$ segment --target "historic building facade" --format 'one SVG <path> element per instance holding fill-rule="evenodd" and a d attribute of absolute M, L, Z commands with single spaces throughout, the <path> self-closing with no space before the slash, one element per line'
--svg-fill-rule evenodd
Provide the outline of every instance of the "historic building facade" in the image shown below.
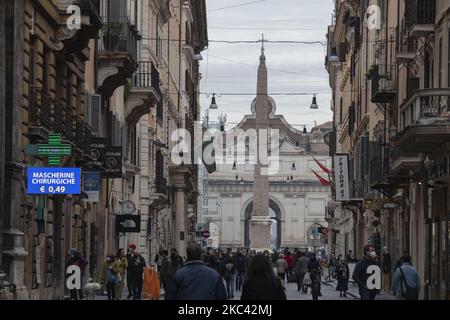
<path fill-rule="evenodd" d="M 324 140 L 326 133 L 332 130 L 331 123 L 314 128 L 310 133 L 293 128 L 282 115 L 276 115 L 276 102 L 268 96 L 268 128 L 279 131 L 279 160 L 272 160 L 279 164 L 279 170 L 268 176 L 269 184 L 268 197 L 271 225 L 270 233 L 271 249 L 288 248 L 311 249 L 326 245 L 322 235 L 317 235 L 316 241 L 311 240 L 312 226 L 326 228 L 325 209 L 330 198 L 330 187 L 321 185 L 310 169 L 320 173 L 321 170 L 314 158 L 326 167 L 331 167 L 328 148 Z M 242 132 L 246 134 L 255 129 L 255 119 L 257 104 L 255 98 L 251 107 L 252 113 L 245 116 L 238 126 L 223 133 L 225 160 L 217 164 L 217 171 L 203 176 L 203 185 L 202 222 L 209 226 L 211 234 L 215 239 L 209 244 L 225 248 L 252 248 L 251 239 L 251 222 L 254 211 L 255 173 L 255 166 L 250 155 L 251 140 L 236 133 Z M 259 75 L 257 88 L 261 88 L 260 82 L 265 80 Z M 322 172 L 323 177 L 328 180 L 327 175 Z"/>
<path fill-rule="evenodd" d="M 357 258 L 361 258 L 363 245 L 372 243 L 381 256 L 385 246 L 391 255 L 393 263 L 387 277 L 391 280 L 395 263 L 406 250 L 410 254 L 421 278 L 421 297 L 427 299 L 446 299 L 450 298 L 449 253 L 449 222 L 448 202 L 450 198 L 448 191 L 449 176 L 448 145 L 449 138 L 448 127 L 449 68 L 448 64 L 449 50 L 448 17 L 450 1 L 419 0 L 415 1 L 336 1 L 335 23 L 329 27 L 326 66 L 330 76 L 330 85 L 333 91 L 334 129 L 331 150 L 331 155 L 343 153 L 349 155 L 350 198 L 346 201 L 331 203 L 328 218 L 333 227 L 331 231 L 333 243 L 341 252 L 353 249 Z M 341 244 L 340 236 L 349 232 L 355 236 Z M 378 5 L 376 12 L 370 5 Z M 389 291 L 390 287 L 386 286 L 382 289 Z"/>
<path fill-rule="evenodd" d="M 74 249 L 87 259 L 88 264 L 83 271 L 83 284 L 90 276 L 96 281 L 102 281 L 106 256 L 134 241 L 147 261 L 151 262 L 159 247 L 183 249 L 186 237 L 180 240 L 180 232 L 188 234 L 187 207 L 196 201 L 196 196 L 183 186 L 175 191 L 176 177 L 170 178 L 169 137 L 173 129 L 190 124 L 190 118 L 181 122 L 186 113 L 197 114 L 198 60 L 191 58 L 207 46 L 205 1 L 133 0 L 11 1 L 0 2 L 0 135 L 0 299 L 62 299 L 69 294 L 65 282 L 69 250 Z M 28 145 L 49 143 L 49 134 L 60 134 L 62 143 L 71 145 L 72 155 L 61 157 L 61 166 L 82 168 L 81 195 L 27 195 L 26 167 L 49 167 L 48 158 L 30 152 Z M 142 227 L 135 233 L 120 234 L 115 221 L 125 212 L 138 216 Z M 118 157 L 113 162 L 119 164 L 114 175 L 105 167 L 106 162 L 99 166 L 94 156 L 101 148 L 111 148 Z M 191 166 L 182 171 L 195 185 L 197 168 Z M 67 22 L 80 21 L 80 25 L 70 29 Z M 173 232 L 175 223 L 180 223 L 178 237 Z M 184 81 L 188 69 L 190 77 L 188 83 Z M 180 99 L 188 91 L 189 100 Z M 80 11 L 71 9 L 74 4 Z"/>

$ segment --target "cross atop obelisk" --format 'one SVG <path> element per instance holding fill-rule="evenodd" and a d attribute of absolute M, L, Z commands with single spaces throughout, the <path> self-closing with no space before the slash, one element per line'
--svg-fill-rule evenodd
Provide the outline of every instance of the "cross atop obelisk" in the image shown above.
<path fill-rule="evenodd" d="M 266 39 L 265 41 L 264 34 L 262 34 L 262 39 L 257 42 L 261 42 L 262 46 L 261 47 L 261 52 L 260 61 L 261 63 L 265 63 L 265 58 L 266 60 L 264 52 L 265 51 L 264 42 L 268 42 L 267 41 Z"/>

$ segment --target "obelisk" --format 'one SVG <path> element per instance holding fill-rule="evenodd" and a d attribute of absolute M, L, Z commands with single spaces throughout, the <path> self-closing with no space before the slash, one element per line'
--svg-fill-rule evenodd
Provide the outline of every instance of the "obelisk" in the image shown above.
<path fill-rule="evenodd" d="M 267 164 L 261 162 L 262 159 L 267 159 L 267 156 L 261 158 L 260 150 L 267 150 L 268 140 L 269 114 L 268 85 L 268 78 L 266 64 L 266 60 L 264 52 L 264 35 L 262 38 L 262 47 L 258 71 L 257 86 L 257 92 L 255 112 L 255 129 L 258 137 L 256 160 L 254 174 L 254 183 L 253 210 L 250 222 L 250 248 L 259 251 L 270 250 L 271 244 L 271 222 L 269 208 L 269 178 L 267 174 Z"/>

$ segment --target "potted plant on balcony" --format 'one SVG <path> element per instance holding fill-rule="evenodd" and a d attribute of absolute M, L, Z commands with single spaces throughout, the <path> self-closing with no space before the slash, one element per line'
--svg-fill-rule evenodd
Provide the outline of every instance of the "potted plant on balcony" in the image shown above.
<path fill-rule="evenodd" d="M 120 36 L 122 32 L 123 27 L 123 23 L 119 22 L 108 22 L 103 24 L 102 28 L 103 40 L 104 48 L 109 51 L 116 51 L 118 46 Z"/>

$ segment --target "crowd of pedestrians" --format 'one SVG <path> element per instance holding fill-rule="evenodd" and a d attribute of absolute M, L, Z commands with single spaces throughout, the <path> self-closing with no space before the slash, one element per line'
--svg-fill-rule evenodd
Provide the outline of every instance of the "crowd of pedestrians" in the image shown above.
<path fill-rule="evenodd" d="M 385 247 L 381 258 L 377 254 L 373 245 L 365 245 L 363 258 L 357 262 L 350 250 L 345 259 L 339 254 L 337 258 L 333 254 L 328 258 L 322 250 L 315 253 L 296 250 L 292 253 L 288 250 L 270 253 L 266 251 L 261 253 L 246 249 L 235 251 L 230 250 L 215 250 L 208 248 L 205 252 L 197 243 L 191 243 L 186 250 L 187 258 L 181 257 L 176 249 L 167 250 L 160 249 L 154 261 L 155 270 L 152 263 L 148 269 L 146 260 L 137 250 L 136 245 L 130 244 L 126 253 L 122 248 L 114 255 L 108 255 L 100 278 L 109 300 L 120 300 L 126 282 L 128 293 L 127 299 L 141 300 L 144 290 L 151 299 L 159 299 L 161 286 L 167 300 L 206 300 L 215 299 L 222 300 L 233 299 L 238 290 L 241 294 L 241 300 L 286 300 L 286 282 L 296 282 L 298 291 L 307 294 L 310 287 L 314 298 L 313 283 L 317 284 L 315 296 L 321 296 L 321 285 L 322 279 L 326 281 L 337 281 L 336 289 L 339 293 L 339 297 L 346 297 L 349 289 L 348 280 L 352 279 L 359 289 L 359 295 L 362 300 L 374 300 L 381 290 L 368 285 L 368 280 L 372 274 L 373 265 L 380 267 L 383 273 L 383 284 L 390 267 L 390 256 Z M 393 277 L 392 292 L 398 299 L 417 300 L 419 295 L 420 283 L 418 272 L 413 266 L 410 255 L 405 251 L 395 265 Z M 70 249 L 68 264 L 79 266 L 83 273 L 88 262 L 77 250 Z M 70 291 L 70 299 L 83 299 L 83 291 L 75 289 Z M 356 262 L 353 273 L 350 275 L 349 263 Z"/>

